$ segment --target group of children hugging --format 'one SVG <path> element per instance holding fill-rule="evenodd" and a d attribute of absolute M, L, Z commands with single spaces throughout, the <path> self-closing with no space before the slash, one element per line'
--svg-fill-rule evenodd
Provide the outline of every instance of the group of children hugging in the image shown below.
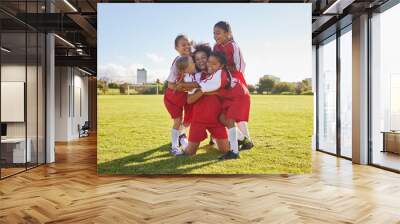
<path fill-rule="evenodd" d="M 223 155 L 218 159 L 223 160 L 239 158 L 239 150 L 250 150 L 254 145 L 250 137 L 248 126 L 250 107 L 250 96 L 244 76 L 245 64 L 239 48 L 233 39 L 230 25 L 226 22 L 220 21 L 214 25 L 214 38 L 216 42 L 212 50 L 207 44 L 199 44 L 194 46 L 194 52 L 192 52 L 192 44 L 185 35 L 178 35 L 175 39 L 175 49 L 179 54 L 172 63 L 170 74 L 167 79 L 168 84 L 164 96 L 164 103 L 173 121 L 171 133 L 171 153 L 177 156 L 195 154 L 201 142 L 207 138 L 207 130 L 211 135 L 209 144 L 216 144 L 219 150 Z M 188 140 L 186 134 L 186 128 L 190 128 Z"/>

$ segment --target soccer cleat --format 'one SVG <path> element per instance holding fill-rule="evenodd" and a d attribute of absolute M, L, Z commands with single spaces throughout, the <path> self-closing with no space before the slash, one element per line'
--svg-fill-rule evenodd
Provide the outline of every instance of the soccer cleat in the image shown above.
<path fill-rule="evenodd" d="M 237 154 L 232 151 L 229 151 L 223 155 L 220 158 L 219 156 L 219 160 L 225 160 L 236 159 L 240 158 L 239 153 L 237 153 Z"/>
<path fill-rule="evenodd" d="M 241 140 L 238 140 L 238 144 L 239 150 L 244 143 L 245 141 L 245 139 Z"/>
<path fill-rule="evenodd" d="M 170 153 L 176 156 L 184 155 L 184 152 L 178 148 L 171 148 L 170 151 Z"/>
<path fill-rule="evenodd" d="M 252 143 L 249 139 L 245 138 L 243 141 L 243 144 L 242 142 L 240 149 L 239 147 L 239 151 L 248 150 L 249 150 L 254 147 L 253 141 Z"/>
<path fill-rule="evenodd" d="M 184 133 L 185 134 L 181 134 L 178 139 L 179 148 L 180 147 L 182 146 L 181 141 L 182 138 L 186 138 L 186 134 Z"/>

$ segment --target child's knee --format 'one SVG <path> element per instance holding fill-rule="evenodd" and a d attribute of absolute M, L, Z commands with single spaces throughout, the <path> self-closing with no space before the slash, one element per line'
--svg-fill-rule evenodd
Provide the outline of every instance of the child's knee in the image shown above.
<path fill-rule="evenodd" d="M 196 154 L 197 153 L 193 150 L 186 150 L 185 153 L 185 155 L 190 156 L 192 156 Z"/>
<path fill-rule="evenodd" d="M 185 150 L 185 155 L 191 156 L 196 154 L 198 148 L 200 143 L 197 143 L 189 142 L 189 144 L 187 148 Z"/>
<path fill-rule="evenodd" d="M 185 155 L 192 156 L 196 154 L 196 148 L 192 147 L 189 146 L 185 151 Z"/>

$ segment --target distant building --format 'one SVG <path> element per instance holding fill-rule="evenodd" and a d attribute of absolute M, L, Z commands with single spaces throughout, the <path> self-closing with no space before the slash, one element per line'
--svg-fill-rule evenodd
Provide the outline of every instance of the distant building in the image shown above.
<path fill-rule="evenodd" d="M 275 82 L 280 82 L 280 78 L 276 76 L 272 75 L 264 75 L 263 78 L 267 78 L 277 81 Z"/>
<path fill-rule="evenodd" d="M 147 70 L 143 68 L 144 69 L 137 69 L 137 84 L 143 84 L 147 83 Z"/>

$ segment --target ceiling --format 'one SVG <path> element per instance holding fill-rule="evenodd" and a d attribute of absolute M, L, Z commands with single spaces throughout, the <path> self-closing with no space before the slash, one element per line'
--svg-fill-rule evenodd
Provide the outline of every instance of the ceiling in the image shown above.
<path fill-rule="evenodd" d="M 317 44 L 326 39 L 334 34 L 339 30 L 351 24 L 353 17 L 356 17 L 363 13 L 374 10 L 389 0 L 311 0 L 306 2 L 312 2 L 312 30 L 313 44 Z"/>
<path fill-rule="evenodd" d="M 117 3 L 150 2 L 184 2 L 163 0 L 158 1 L 142 0 L 49 0 L 46 7 L 46 0 L 1 0 L 0 5 L 0 19 L 3 32 L 17 33 L 23 31 L 27 28 L 41 32 L 53 32 L 59 35 L 55 38 L 56 50 L 56 65 L 63 65 L 78 66 L 89 71 L 96 75 L 97 39 L 97 3 Z M 312 3 L 312 31 L 313 43 L 316 44 L 335 33 L 337 29 L 351 24 L 352 18 L 363 12 L 374 9 L 389 0 L 256 0 L 246 1 L 238 0 L 233 2 L 272 3 Z M 7 38 L 14 39 L 12 34 L 8 34 Z M 211 2 L 209 1 L 198 0 L 194 2 Z M 14 41 L 20 41 L 18 36 Z M 226 2 L 224 1 L 212 1 L 215 2 Z"/>
<path fill-rule="evenodd" d="M 48 0 L 46 5 L 46 0 L 0 0 L 0 20 L 2 33 L 3 45 L 13 50 L 12 52 L 7 55 L 7 58 L 18 58 L 18 55 L 25 55 L 25 31 L 32 32 L 52 32 L 56 34 L 55 41 L 55 61 L 56 65 L 69 66 L 78 66 L 94 75 L 96 74 L 97 42 L 96 40 L 97 18 L 96 6 L 98 1 L 94 0 Z M 27 44 L 28 59 L 31 55 L 28 52 L 34 52 L 36 48 L 33 45 Z"/>

